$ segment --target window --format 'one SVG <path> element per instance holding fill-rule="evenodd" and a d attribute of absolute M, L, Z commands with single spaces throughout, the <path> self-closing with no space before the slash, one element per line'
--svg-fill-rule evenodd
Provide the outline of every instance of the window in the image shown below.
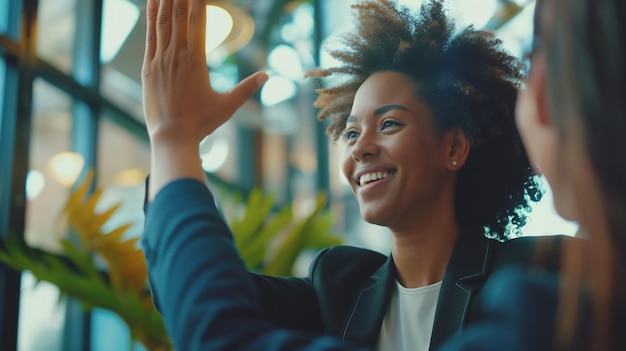
<path fill-rule="evenodd" d="M 78 175 L 82 167 L 82 157 L 70 152 L 71 106 L 71 99 L 68 95 L 41 79 L 36 79 L 34 83 L 33 98 L 32 133 L 28 175 L 26 181 L 26 192 L 27 196 L 25 238 L 29 245 L 54 252 L 59 252 L 59 238 L 67 232 L 57 224 L 57 219 L 68 195 L 68 190 Z M 65 302 L 59 304 L 59 289 L 50 283 L 35 284 L 35 278 L 28 272 L 23 272 L 18 331 L 18 349 L 22 351 L 40 350 L 45 344 L 48 351 L 61 350 L 62 334 L 65 318 Z"/>
<path fill-rule="evenodd" d="M 62 71 L 66 73 L 71 73 L 74 64 L 73 55 L 76 32 L 76 0 L 39 0 L 38 10 L 37 15 L 38 25 L 36 49 L 38 56 L 49 62 Z"/>

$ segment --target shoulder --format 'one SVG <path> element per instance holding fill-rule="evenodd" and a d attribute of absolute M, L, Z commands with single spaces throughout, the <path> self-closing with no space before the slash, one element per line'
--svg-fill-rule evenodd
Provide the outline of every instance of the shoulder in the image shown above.
<path fill-rule="evenodd" d="M 520 237 L 501 242 L 493 240 L 493 249 L 494 265 L 498 266 L 512 264 L 521 264 L 535 266 L 540 266 L 552 270 L 557 269 L 560 264 L 564 245 L 572 244 L 583 243 L 584 239 L 575 238 L 570 236 L 562 235 L 546 235 L 544 236 L 530 236 Z"/>
<path fill-rule="evenodd" d="M 553 274 L 528 270 L 524 267 L 516 266 L 510 266 L 497 271 L 487 283 L 481 296 L 481 318 L 464 329 L 460 335 L 450 340 L 442 349 L 447 351 L 464 349 L 485 350 L 552 350 L 553 334 L 558 302 L 558 277 Z"/>
<path fill-rule="evenodd" d="M 357 271 L 370 275 L 377 271 L 387 260 L 388 256 L 372 250 L 350 246 L 345 246 L 341 245 L 327 248 L 319 252 L 314 258 L 310 267 L 310 273 L 311 277 L 331 271 L 337 274 L 346 273 L 353 273 Z"/>
<path fill-rule="evenodd" d="M 311 263 L 309 273 L 314 285 L 319 287 L 320 283 L 327 287 L 349 287 L 360 286 L 365 282 L 387 262 L 388 256 L 372 250 L 350 246 L 334 246 L 326 249 L 319 252 Z"/>

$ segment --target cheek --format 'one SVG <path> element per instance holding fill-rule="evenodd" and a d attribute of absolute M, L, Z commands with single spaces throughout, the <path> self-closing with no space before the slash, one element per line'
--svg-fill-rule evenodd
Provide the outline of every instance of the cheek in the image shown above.
<path fill-rule="evenodd" d="M 345 147 L 343 153 L 341 157 L 341 164 L 340 164 L 342 171 L 343 175 L 350 185 L 352 188 L 352 181 L 351 181 L 354 168 L 354 162 L 351 156 L 351 153 L 348 147 Z"/>
<path fill-rule="evenodd" d="M 555 207 L 560 216 L 568 220 L 578 221 L 578 193 L 589 186 L 580 178 L 581 172 L 580 165 L 572 149 L 562 144 L 556 152 L 551 152 L 552 158 L 551 167 L 547 167 L 544 173 L 551 186 L 553 194 Z"/>
<path fill-rule="evenodd" d="M 545 161 L 543 158 L 541 150 L 546 145 L 542 145 L 543 142 L 540 137 L 541 129 L 538 124 L 536 106 L 532 100 L 529 92 L 525 91 L 520 91 L 516 105 L 515 118 L 516 125 L 529 158 L 532 165 L 536 173 L 541 173 L 540 168 L 545 168 Z"/>
<path fill-rule="evenodd" d="M 567 162 L 569 167 L 564 168 L 570 174 L 571 180 L 570 189 L 572 196 L 573 218 L 586 228 L 597 228 L 601 226 L 597 224 L 604 218 L 606 213 L 603 209 L 605 205 L 597 179 L 593 173 L 591 163 L 583 149 L 577 151 L 570 152 Z"/>

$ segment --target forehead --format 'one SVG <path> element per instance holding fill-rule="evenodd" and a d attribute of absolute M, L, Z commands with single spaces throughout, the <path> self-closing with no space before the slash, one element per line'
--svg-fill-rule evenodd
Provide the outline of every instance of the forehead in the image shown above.
<path fill-rule="evenodd" d="M 405 75 L 397 72 L 389 71 L 382 71 L 374 74 L 364 81 L 357 91 L 355 95 L 350 116 L 355 117 L 369 115 L 385 106 L 400 106 L 404 110 L 413 114 L 421 114 L 430 108 L 427 104 L 417 93 L 418 85 Z"/>
<path fill-rule="evenodd" d="M 378 72 L 366 79 L 356 92 L 353 104 L 353 110 L 368 106 L 375 105 L 394 103 L 404 100 L 418 100 L 416 93 L 417 85 L 403 74 L 391 71 Z"/>

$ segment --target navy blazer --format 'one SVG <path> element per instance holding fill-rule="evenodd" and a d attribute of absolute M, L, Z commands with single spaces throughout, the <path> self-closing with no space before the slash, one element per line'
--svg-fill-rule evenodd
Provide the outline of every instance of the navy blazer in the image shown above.
<path fill-rule="evenodd" d="M 309 330 L 334 336 L 350 343 L 375 348 L 381 326 L 396 280 L 396 273 L 392 258 L 370 250 L 347 246 L 338 246 L 325 249 L 318 254 L 311 264 L 309 278 L 281 278 L 253 275 L 261 307 L 265 315 L 277 325 L 284 328 Z M 492 273 L 501 268 L 512 264 L 554 271 L 558 269 L 560 261 L 560 249 L 563 240 L 576 240 L 565 236 L 524 237 L 502 242 L 475 235 L 471 237 L 462 234 L 456 244 L 445 273 L 437 306 L 431 341 L 431 349 L 437 349 L 444 341 L 460 332 L 463 327 L 475 319 L 478 299 L 485 283 Z"/>
<path fill-rule="evenodd" d="M 374 348 L 395 280 L 393 260 L 373 251 L 351 247 L 334 247 L 322 251 L 312 263 L 309 278 L 284 278 L 250 275 L 238 255 L 229 230 L 215 206 L 213 198 L 205 185 L 195 180 L 183 179 L 171 183 L 162 189 L 148 208 L 142 243 L 147 261 L 150 283 L 155 303 L 165 318 L 167 328 L 177 350 L 351 350 L 353 345 Z M 515 262 L 527 266 L 537 264 L 552 270 L 558 266 L 560 243 L 565 237 L 526 237 L 504 242 L 485 239 L 469 239 L 467 235 L 460 235 L 445 273 L 436 313 L 430 349 L 436 349 L 448 337 L 458 334 L 462 327 L 473 319 L 477 309 L 475 301 L 489 275 L 498 268 Z M 325 333 L 339 338 L 313 336 Z"/>

